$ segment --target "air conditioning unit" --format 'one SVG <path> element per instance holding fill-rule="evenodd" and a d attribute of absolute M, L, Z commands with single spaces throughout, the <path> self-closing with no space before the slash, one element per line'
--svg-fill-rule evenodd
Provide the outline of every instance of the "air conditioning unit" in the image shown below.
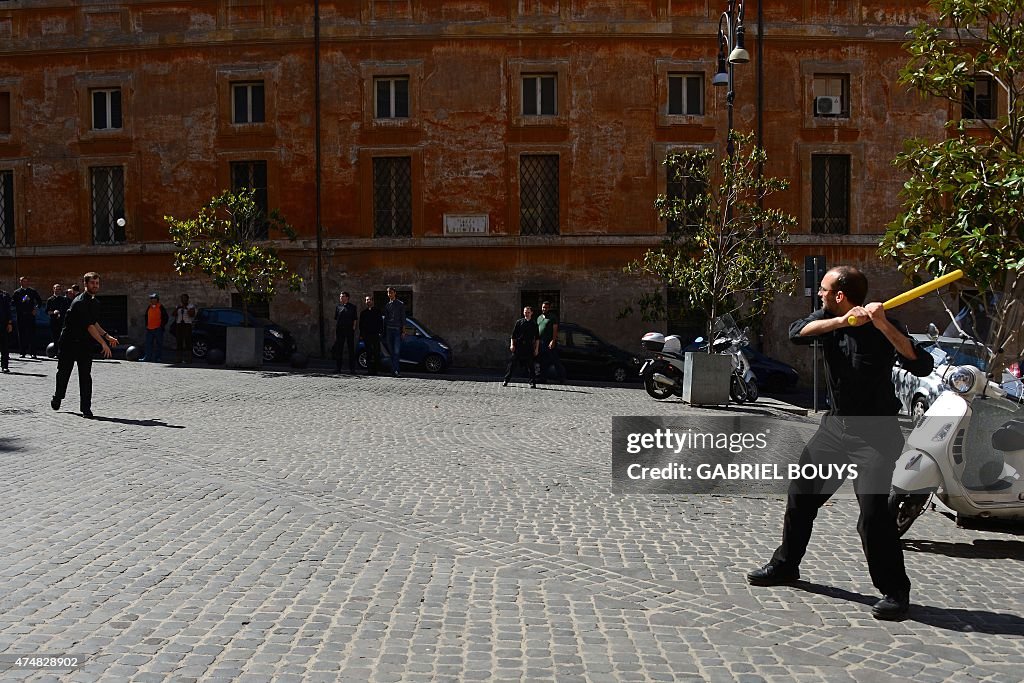
<path fill-rule="evenodd" d="M 842 110 L 841 105 L 841 98 L 837 96 L 817 96 L 815 99 L 815 111 L 817 115 L 827 115 L 836 116 L 840 114 Z"/>

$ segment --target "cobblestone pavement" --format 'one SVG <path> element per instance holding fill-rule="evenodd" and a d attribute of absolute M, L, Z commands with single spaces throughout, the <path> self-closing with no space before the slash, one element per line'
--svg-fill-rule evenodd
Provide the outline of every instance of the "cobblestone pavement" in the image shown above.
<path fill-rule="evenodd" d="M 937 512 L 927 513 L 907 535 L 907 563 L 915 588 L 911 617 L 900 623 L 877 622 L 868 614 L 875 597 L 856 534 L 856 501 L 840 496 L 823 509 L 797 587 L 752 588 L 743 573 L 770 557 L 781 527 L 782 499 L 751 496 L 615 496 L 610 478 L 611 415 L 715 414 L 651 400 L 640 388 L 563 386 L 531 390 L 525 385 L 415 377 L 375 378 L 104 362 L 94 366 L 96 421 L 77 416 L 76 380 L 60 413 L 49 410 L 55 363 L 13 361 L 14 374 L 0 376 L 0 654 L 76 654 L 87 659 L 76 671 L 0 670 L 2 680 L 501 681 L 763 681 L 1019 681 L 1024 670 L 1023 549 L 1019 535 L 961 529 Z M 811 419 L 789 416 L 802 429 L 812 429 Z"/>

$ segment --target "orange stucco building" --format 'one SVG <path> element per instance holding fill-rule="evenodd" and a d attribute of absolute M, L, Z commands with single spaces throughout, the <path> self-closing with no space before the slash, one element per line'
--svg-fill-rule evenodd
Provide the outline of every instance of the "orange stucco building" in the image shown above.
<path fill-rule="evenodd" d="M 621 267 L 661 241 L 667 231 L 652 204 L 666 188 L 663 160 L 672 149 L 708 145 L 725 152 L 725 90 L 714 86 L 719 18 L 726 1 L 628 0 L 355 0 L 319 2 L 319 31 L 315 31 L 315 3 L 278 0 L 141 0 L 108 3 L 0 1 L 0 228 L 0 277 L 9 291 L 18 275 L 29 275 L 41 292 L 93 269 L 101 273 L 107 307 L 139 339 L 147 293 L 159 290 L 167 303 L 186 291 L 198 305 L 226 305 L 230 298 L 204 280 L 174 275 L 164 215 L 188 216 L 219 190 L 250 185 L 299 230 L 299 241 L 277 245 L 306 282 L 303 292 L 278 295 L 269 315 L 295 333 L 305 351 L 320 349 L 319 310 L 324 309 L 327 346 L 334 338 L 330 316 L 340 288 L 360 296 L 393 285 L 410 297 L 414 314 L 452 342 L 457 363 L 502 363 L 509 331 L 524 300 L 556 296 L 563 319 L 584 324 L 610 340 L 632 349 L 649 323 L 616 315 L 651 286 L 624 274 Z M 735 128 L 760 132 L 770 158 L 766 171 L 793 183 L 776 203 L 801 219 L 790 249 L 799 265 L 809 253 L 863 266 L 878 290 L 896 291 L 902 280 L 874 256 L 880 234 L 898 212 L 901 181 L 889 164 L 908 136 L 941 137 L 950 108 L 907 91 L 896 82 L 907 28 L 929 17 L 925 2 L 770 0 L 762 6 L 760 46 L 757 2 L 746 3 L 745 28 L 751 63 L 735 67 Z M 770 352 L 803 366 L 802 356 L 781 345 L 783 322 L 810 307 L 802 290 L 779 300 L 764 339 Z"/>

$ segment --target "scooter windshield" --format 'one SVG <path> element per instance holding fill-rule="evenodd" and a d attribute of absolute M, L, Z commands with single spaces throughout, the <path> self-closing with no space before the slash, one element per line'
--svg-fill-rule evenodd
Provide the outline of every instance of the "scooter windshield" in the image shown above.
<path fill-rule="evenodd" d="M 963 438 L 961 462 L 957 463 L 956 445 L 954 448 L 954 468 L 964 486 L 972 496 L 983 495 L 987 498 L 1013 486 L 1012 476 L 1004 476 L 1004 464 L 1016 469 L 1013 463 L 1008 462 L 1006 453 L 992 447 L 992 435 L 1009 420 L 1024 418 L 1024 407 L 997 395 L 973 398 L 971 420 Z"/>

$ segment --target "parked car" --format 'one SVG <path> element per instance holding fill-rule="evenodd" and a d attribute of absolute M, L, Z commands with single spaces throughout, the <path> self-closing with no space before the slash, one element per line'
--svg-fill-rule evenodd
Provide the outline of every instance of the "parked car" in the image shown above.
<path fill-rule="evenodd" d="M 783 362 L 767 356 L 746 344 L 741 350 L 747 358 L 757 381 L 758 387 L 761 391 L 787 391 L 795 388 L 799 380 L 799 373 L 795 368 Z M 706 350 L 706 343 L 692 343 L 683 350 L 688 351 Z"/>
<path fill-rule="evenodd" d="M 923 345 L 926 351 L 931 354 L 934 360 L 934 368 L 932 373 L 925 377 L 918 377 L 896 365 L 893 370 L 893 379 L 902 410 L 913 417 L 915 422 L 920 419 L 940 394 L 947 389 L 944 379 L 948 369 L 963 365 L 970 365 L 985 371 L 987 367 L 987 352 L 983 346 L 972 341 L 963 341 L 958 337 L 939 336 L 934 341 L 926 334 L 910 334 L 914 341 Z"/>
<path fill-rule="evenodd" d="M 590 330 L 574 323 L 559 323 L 558 344 L 559 357 L 566 371 L 567 377 L 572 379 L 588 377 L 595 377 L 613 380 L 617 382 L 639 381 L 639 374 L 640 361 L 636 356 L 601 339 Z"/>
<path fill-rule="evenodd" d="M 421 367 L 430 373 L 439 373 L 451 366 L 453 357 L 450 347 L 445 340 L 427 329 L 425 325 L 412 317 L 407 317 L 402 341 L 400 362 L 404 365 Z M 364 371 L 368 368 L 367 355 L 364 342 L 359 341 L 357 347 L 357 362 Z M 384 340 L 382 339 L 381 367 L 390 367 L 390 356 L 385 348 Z"/>
<path fill-rule="evenodd" d="M 243 327 L 244 319 L 243 313 L 240 309 L 226 308 L 200 308 L 193 326 L 193 355 L 198 358 L 205 358 L 211 349 L 226 350 L 226 327 Z M 296 344 L 291 334 L 284 328 L 268 320 L 250 316 L 250 325 L 264 327 L 263 361 L 268 362 L 287 362 L 296 349 Z"/>

